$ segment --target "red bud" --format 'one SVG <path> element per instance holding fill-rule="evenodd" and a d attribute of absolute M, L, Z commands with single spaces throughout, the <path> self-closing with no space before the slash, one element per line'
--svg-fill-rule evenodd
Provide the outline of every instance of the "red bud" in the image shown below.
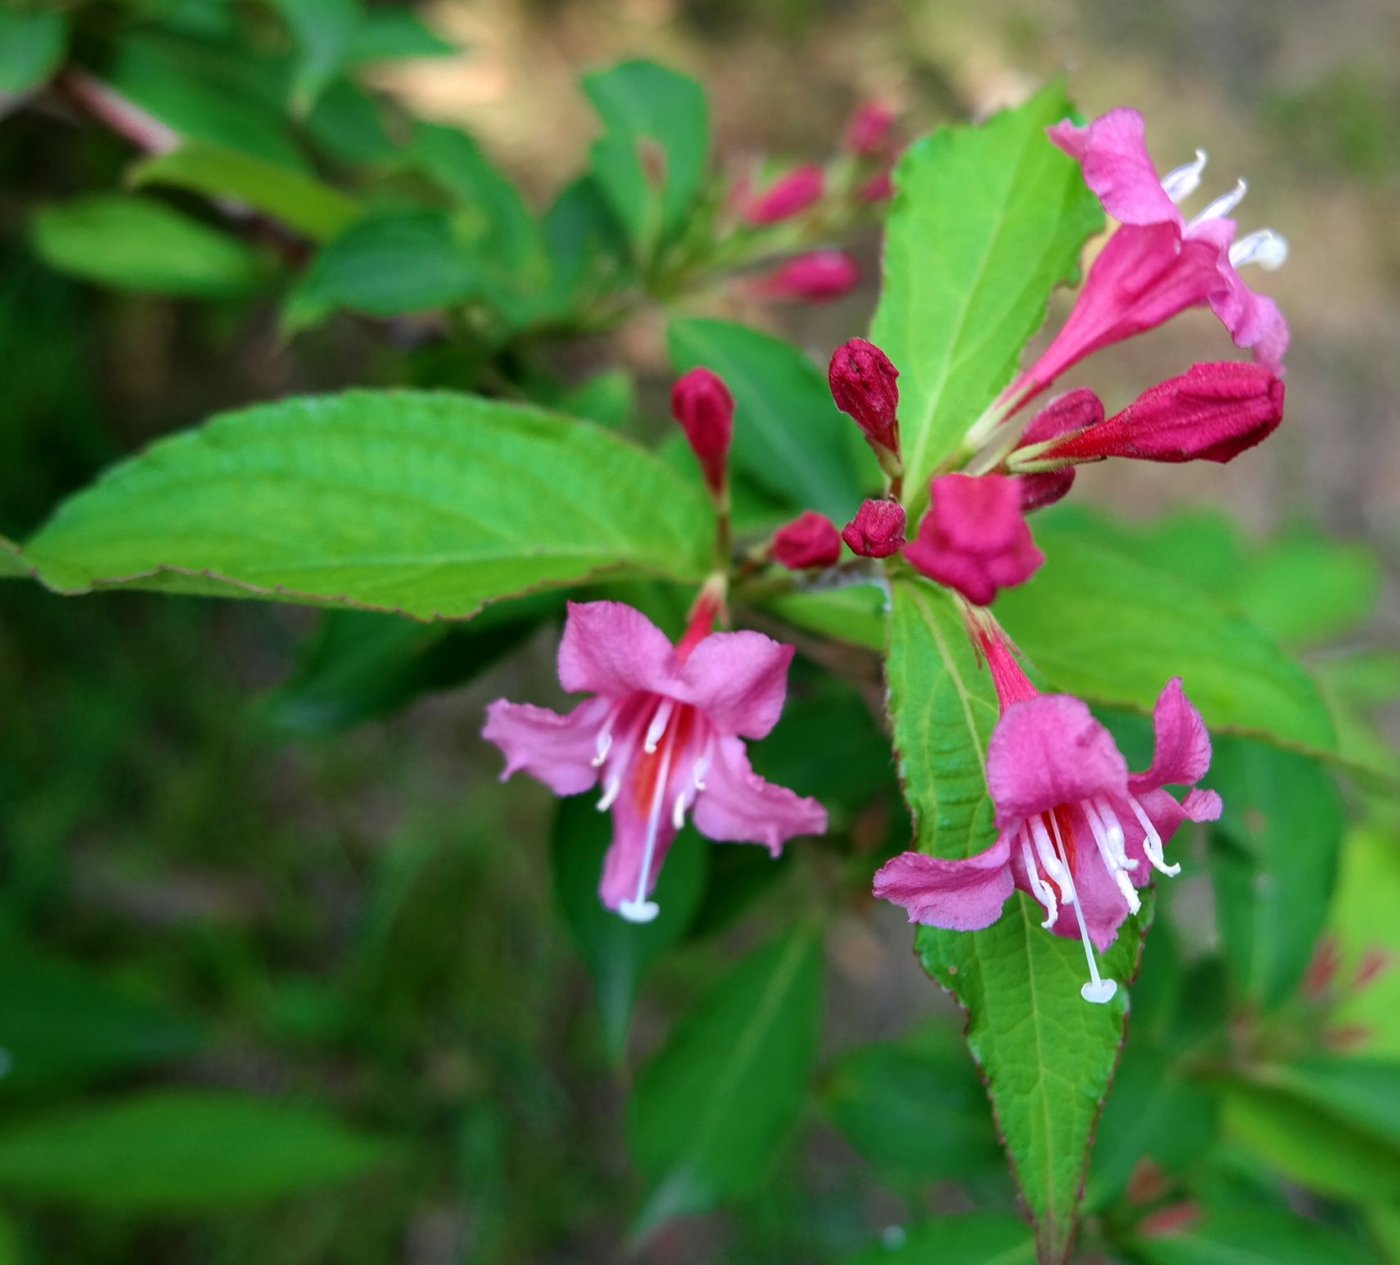
<path fill-rule="evenodd" d="M 806 511 L 798 518 L 775 532 L 772 543 L 772 556 L 781 565 L 793 570 L 834 565 L 840 557 L 841 537 L 831 520 L 813 511 Z"/>
<path fill-rule="evenodd" d="M 865 339 L 852 339 L 834 352 L 829 367 L 828 380 L 833 399 L 840 410 L 854 419 L 884 467 L 895 466 L 888 473 L 897 474 L 899 462 L 899 439 L 897 413 L 899 397 L 897 382 L 899 372 L 883 351 Z"/>
<path fill-rule="evenodd" d="M 726 466 L 733 430 L 734 401 L 722 379 L 708 368 L 698 367 L 683 375 L 673 386 L 671 401 L 673 415 L 684 431 L 691 447 L 701 465 L 708 487 L 716 498 L 723 496 L 726 480 Z"/>
<path fill-rule="evenodd" d="M 906 514 L 903 506 L 896 501 L 868 499 L 861 506 L 856 516 L 842 531 L 841 538 L 854 553 L 860 556 L 878 558 L 888 557 L 896 553 L 904 546 L 906 539 Z"/>

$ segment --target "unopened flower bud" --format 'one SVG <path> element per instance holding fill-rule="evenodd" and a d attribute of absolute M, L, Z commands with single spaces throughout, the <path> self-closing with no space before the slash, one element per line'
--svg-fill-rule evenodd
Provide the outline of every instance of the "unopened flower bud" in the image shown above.
<path fill-rule="evenodd" d="M 860 201 L 870 204 L 886 201 L 892 197 L 894 193 L 892 170 L 886 170 L 878 173 L 858 188 L 857 195 Z"/>
<path fill-rule="evenodd" d="M 725 490 L 727 458 L 733 434 L 734 401 L 722 379 L 708 368 L 697 367 L 681 377 L 673 386 L 671 400 L 673 416 L 685 432 L 687 439 L 701 466 L 708 487 L 715 499 L 722 499 Z"/>
<path fill-rule="evenodd" d="M 771 549 L 773 559 L 786 568 L 794 570 L 835 565 L 840 556 L 841 537 L 831 520 L 813 511 L 807 511 L 774 533 Z"/>
<path fill-rule="evenodd" d="M 886 473 L 893 479 L 901 473 L 897 412 L 899 397 L 897 382 L 899 372 L 882 350 L 864 339 L 852 339 L 835 351 L 830 362 L 828 376 L 830 390 L 837 407 L 856 422 Z"/>
<path fill-rule="evenodd" d="M 795 169 L 780 178 L 764 193 L 751 200 L 743 210 L 744 218 L 751 224 L 757 226 L 772 224 L 799 215 L 821 200 L 825 191 L 825 172 L 821 166 L 807 165 Z"/>
<path fill-rule="evenodd" d="M 844 148 L 855 156 L 865 158 L 876 157 L 886 152 L 890 145 L 896 113 L 890 106 L 877 102 L 866 102 L 859 106 L 847 126 L 844 138 Z"/>
<path fill-rule="evenodd" d="M 1055 504 L 1070 492 L 1075 479 L 1075 467 L 1067 466 L 1059 469 L 1015 476 L 1020 494 L 1020 504 L 1023 514 Z"/>
<path fill-rule="evenodd" d="M 906 512 L 899 502 L 886 499 L 869 499 L 863 502 L 856 516 L 842 531 L 841 538 L 856 555 L 865 557 L 884 558 L 897 553 L 906 542 Z"/>
<path fill-rule="evenodd" d="M 794 257 L 766 276 L 758 279 L 755 288 L 760 297 L 813 302 L 825 302 L 844 296 L 859 283 L 859 270 L 854 260 L 843 251 L 825 250 Z"/>

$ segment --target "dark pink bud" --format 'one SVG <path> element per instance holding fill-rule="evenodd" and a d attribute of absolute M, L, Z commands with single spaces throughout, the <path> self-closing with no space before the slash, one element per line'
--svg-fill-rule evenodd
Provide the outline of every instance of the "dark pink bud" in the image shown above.
<path fill-rule="evenodd" d="M 898 501 L 867 499 L 862 504 L 856 516 L 842 531 L 841 538 L 855 554 L 866 557 L 883 558 L 893 555 L 904 546 L 906 539 L 906 512 Z"/>
<path fill-rule="evenodd" d="M 697 367 L 681 377 L 673 386 L 671 402 L 673 416 L 682 428 L 700 464 L 710 491 L 717 499 L 723 495 L 726 481 L 726 466 L 733 430 L 734 401 L 722 379 L 708 368 Z"/>
<path fill-rule="evenodd" d="M 892 175 L 892 170 L 887 170 L 877 174 L 858 188 L 857 196 L 861 201 L 872 204 L 888 200 L 893 196 L 894 190 Z"/>
<path fill-rule="evenodd" d="M 867 158 L 879 156 L 888 150 L 897 113 L 890 106 L 877 102 L 866 102 L 859 106 L 847 126 L 844 138 L 844 149 L 858 157 Z"/>
<path fill-rule="evenodd" d="M 1076 473 L 1074 467 L 1068 466 L 1061 469 L 1015 476 L 1020 489 L 1021 507 L 1024 514 L 1056 503 L 1070 492 Z"/>
<path fill-rule="evenodd" d="M 829 250 L 815 252 L 793 258 L 765 277 L 759 279 L 756 288 L 760 295 L 769 298 L 816 302 L 830 301 L 849 293 L 859 282 L 859 270 L 852 257 L 840 251 Z"/>
<path fill-rule="evenodd" d="M 924 575 L 957 591 L 976 605 L 990 605 L 999 589 L 1018 585 L 1031 577 L 1044 561 L 1022 516 L 1020 489 L 1015 479 L 998 475 L 974 476 L 950 474 L 931 480 L 929 508 L 919 525 L 917 536 L 905 549 L 905 558 Z"/>
<path fill-rule="evenodd" d="M 744 218 L 752 225 L 767 225 L 787 219 L 802 213 L 822 199 L 825 189 L 825 172 L 821 166 L 807 165 L 793 170 L 780 178 L 764 193 L 751 200 L 744 210 Z"/>
<path fill-rule="evenodd" d="M 855 421 L 885 468 L 892 457 L 894 468 L 886 470 L 893 476 L 899 473 L 899 438 L 897 414 L 899 398 L 897 382 L 899 372 L 882 350 L 868 341 L 856 338 L 835 349 L 829 365 L 828 380 L 831 393 L 838 408 Z"/>
<path fill-rule="evenodd" d="M 807 568 L 832 566 L 840 557 L 841 537 L 831 520 L 813 511 L 807 511 L 774 533 L 771 549 L 773 558 L 784 567 L 795 570 Z"/>
<path fill-rule="evenodd" d="M 1057 397 L 1037 413 L 1022 435 L 1017 448 L 1025 448 L 1067 435 L 1102 423 L 1106 417 L 1102 403 L 1095 393 L 1085 388 L 1079 388 Z"/>

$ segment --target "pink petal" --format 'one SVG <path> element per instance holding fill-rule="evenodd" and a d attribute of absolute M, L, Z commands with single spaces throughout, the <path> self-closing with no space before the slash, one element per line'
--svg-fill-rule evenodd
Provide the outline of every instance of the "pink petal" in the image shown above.
<path fill-rule="evenodd" d="M 996 727 L 989 744 L 987 778 L 1000 830 L 1062 804 L 1071 804 L 1099 793 L 1119 798 L 1126 792 L 1128 776 L 1125 762 L 1109 732 L 1095 720 L 1084 702 L 1066 695 L 1045 695 L 1009 706 Z"/>
<path fill-rule="evenodd" d="M 1053 143 L 1081 163 L 1086 184 L 1098 197 L 1106 213 L 1123 224 L 1144 225 L 1163 223 L 1182 225 L 1182 216 L 1163 188 L 1145 144 L 1145 130 L 1142 116 L 1135 110 L 1120 107 L 1079 128 L 1067 120 L 1046 130 Z"/>
<path fill-rule="evenodd" d="M 1129 787 L 1133 794 L 1167 785 L 1192 786 L 1208 771 L 1211 758 L 1211 741 L 1203 720 L 1184 694 L 1180 678 L 1174 678 L 1165 685 L 1154 707 L 1155 751 L 1149 770 L 1130 776 Z"/>
<path fill-rule="evenodd" d="M 685 662 L 680 673 L 687 699 L 700 709 L 720 734 L 756 739 L 766 736 L 778 721 L 785 700 L 788 668 L 795 650 L 755 631 L 715 633 L 702 640 Z"/>
<path fill-rule="evenodd" d="M 674 696 L 678 666 L 671 642 L 649 619 L 628 605 L 619 602 L 601 601 L 583 604 L 569 603 L 565 627 L 558 654 L 558 674 L 561 685 L 567 692 L 587 692 L 616 700 L 638 690 Z"/>
<path fill-rule="evenodd" d="M 645 858 L 649 812 L 643 812 L 636 803 L 636 780 L 629 776 L 629 782 L 612 808 L 613 838 L 605 859 L 599 890 L 600 899 L 607 908 L 616 910 L 624 903 L 638 898 L 637 888 Z M 664 861 L 677 833 L 667 808 L 664 804 L 656 819 L 656 833 L 645 889 L 640 895 L 644 899 L 653 892 Z"/>
<path fill-rule="evenodd" d="M 776 856 L 785 840 L 794 836 L 823 834 L 827 827 L 827 811 L 815 800 L 765 781 L 752 772 L 742 740 L 724 736 L 715 744 L 712 764 L 703 776 L 704 788 L 695 801 L 693 820 L 698 830 L 710 839 L 722 842 L 752 842 L 764 844 Z"/>
<path fill-rule="evenodd" d="M 1005 835 L 982 853 L 964 860 L 946 860 L 908 851 L 886 863 L 874 876 L 873 891 L 876 897 L 893 902 L 907 910 L 910 922 L 963 932 L 982 929 L 996 921 L 1013 889 L 1013 877 L 1009 862 L 1010 848 Z"/>
<path fill-rule="evenodd" d="M 482 736 L 499 747 L 507 759 L 501 780 L 523 770 L 560 795 L 574 795 L 589 789 L 597 781 L 598 771 L 591 763 L 596 753 L 597 736 L 611 705 L 607 699 L 589 699 L 566 716 L 533 705 L 512 703 L 502 699 L 489 704 Z"/>
<path fill-rule="evenodd" d="M 1099 854 L 1096 846 L 1086 827 L 1078 831 L 1072 873 L 1076 894 L 1091 941 L 1100 952 L 1107 950 L 1115 941 L 1120 926 L 1131 913 L 1126 900 Z M 1054 934 L 1075 939 L 1081 938 L 1073 907 L 1062 907 L 1053 929 Z M 1140 861 L 1136 872 L 1129 871 L 1135 881 L 1146 882 L 1151 873 L 1145 861 Z"/>

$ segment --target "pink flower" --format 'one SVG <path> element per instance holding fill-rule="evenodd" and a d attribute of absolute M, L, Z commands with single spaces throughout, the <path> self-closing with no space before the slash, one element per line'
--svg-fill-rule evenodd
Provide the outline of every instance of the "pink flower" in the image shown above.
<path fill-rule="evenodd" d="M 1217 794 L 1192 788 L 1181 803 L 1162 788 L 1168 784 L 1194 787 L 1210 767 L 1211 745 L 1205 726 L 1175 678 L 1164 687 L 1154 709 L 1156 750 L 1149 770 L 1131 774 L 1111 735 L 1095 720 L 1084 702 L 1067 695 L 1040 695 L 1022 673 L 999 631 L 980 637 L 1001 700 L 1002 715 L 989 743 L 986 775 L 999 837 L 985 852 L 959 862 L 910 852 L 890 860 L 875 876 L 874 893 L 907 909 L 912 922 L 960 931 L 978 930 L 995 922 L 1014 888 L 1030 894 L 1045 911 L 1042 926 L 1059 936 L 1083 940 L 1090 978 L 1080 991 L 1087 1001 L 1105 1003 L 1116 993 L 1116 982 L 1100 977 L 1091 946 L 1103 953 L 1113 942 L 1123 921 L 1141 907 L 1137 889 L 1149 882 L 1152 870 L 1174 876 L 1180 867 L 1166 864 L 1162 849 L 1185 821 L 1215 820 L 1222 811 Z"/>
<path fill-rule="evenodd" d="M 977 477 L 950 473 L 930 482 L 930 505 L 918 527 L 917 537 L 905 549 L 906 560 L 924 575 L 961 593 L 969 601 L 980 606 L 992 603 L 999 588 L 1015 586 L 1030 578 L 1045 560 L 1034 544 L 1023 516 L 1020 487 L 1014 478 L 991 474 Z"/>
<path fill-rule="evenodd" d="M 897 116 L 893 108 L 886 104 L 878 102 L 865 102 L 858 107 L 847 126 L 842 145 L 848 152 L 860 158 L 875 158 L 887 153 L 891 146 L 894 126 Z"/>
<path fill-rule="evenodd" d="M 767 191 L 748 202 L 743 211 L 744 218 L 752 225 L 760 226 L 779 222 L 802 213 L 822 199 L 825 189 L 825 173 L 822 167 L 815 165 L 806 165 L 793 170 L 778 179 Z"/>
<path fill-rule="evenodd" d="M 1244 182 L 1187 221 L 1176 205 L 1197 190 L 1207 157 L 1199 150 L 1194 161 L 1159 178 L 1145 147 L 1143 119 L 1136 111 L 1117 108 L 1083 128 L 1066 121 L 1049 128 L 1050 140 L 1081 163 L 1085 179 L 1109 215 L 1121 223 L 1093 264 L 1067 323 L 1034 367 L 1021 377 L 1006 396 L 1019 406 L 1093 351 L 1156 327 L 1187 308 L 1209 304 L 1239 346 L 1252 349 L 1256 360 L 1277 374 L 1289 339 L 1287 326 L 1273 301 L 1250 290 L 1236 269 L 1252 262 L 1274 269 L 1286 260 L 1287 242 L 1268 228 L 1235 240 L 1236 223 L 1227 217 L 1245 195 Z"/>
<path fill-rule="evenodd" d="M 899 372 L 881 349 L 866 340 L 855 338 L 835 350 L 829 364 L 828 385 L 837 407 L 855 421 L 885 472 L 896 478 L 902 471 L 897 413 L 899 398 L 897 382 Z"/>
<path fill-rule="evenodd" d="M 883 558 L 891 556 L 904 547 L 906 539 L 906 512 L 898 501 L 869 499 L 863 502 L 855 518 L 842 530 L 841 538 L 857 556 Z"/>
<path fill-rule="evenodd" d="M 835 565 L 840 556 L 841 537 L 832 521 L 819 513 L 809 510 L 774 533 L 771 549 L 773 558 L 782 566 L 794 570 Z"/>
<path fill-rule="evenodd" d="M 684 431 L 688 441 L 699 462 L 712 495 L 722 500 L 726 482 L 727 460 L 733 433 L 734 401 L 723 380 L 708 368 L 698 367 L 681 376 L 673 386 L 671 400 L 673 416 Z"/>
<path fill-rule="evenodd" d="M 1064 465 L 1120 457 L 1171 463 L 1200 459 L 1224 463 L 1268 437 L 1282 420 L 1285 389 L 1282 381 L 1260 365 L 1225 362 L 1193 365 L 1187 373 L 1154 386 L 1117 415 L 1104 421 L 1102 406 L 1090 391 L 1073 391 L 1036 417 L 1007 462 L 1011 469 L 1028 472 L 1051 470 Z"/>
<path fill-rule="evenodd" d="M 483 736 L 501 749 L 507 760 L 502 780 L 522 769 L 560 795 L 575 795 L 602 783 L 600 810 L 611 809 L 615 828 L 599 890 L 603 904 L 632 922 L 649 922 L 659 910 L 649 898 L 666 854 L 688 811 L 700 832 L 716 842 L 760 842 L 776 855 L 791 836 L 824 833 L 827 817 L 820 803 L 764 781 L 752 772 L 742 740 L 763 738 L 777 723 L 785 698 L 787 669 L 794 651 L 756 632 L 708 633 L 714 607 L 703 609 L 677 648 L 641 613 L 619 602 L 571 603 L 558 658 L 558 677 L 565 691 L 594 695 L 567 714 L 499 699 L 490 705 Z"/>
<path fill-rule="evenodd" d="M 832 301 L 850 292 L 859 282 L 859 269 L 854 260 L 844 252 L 833 250 L 822 250 L 792 258 L 754 283 L 755 293 L 764 298 L 816 302 Z"/>

